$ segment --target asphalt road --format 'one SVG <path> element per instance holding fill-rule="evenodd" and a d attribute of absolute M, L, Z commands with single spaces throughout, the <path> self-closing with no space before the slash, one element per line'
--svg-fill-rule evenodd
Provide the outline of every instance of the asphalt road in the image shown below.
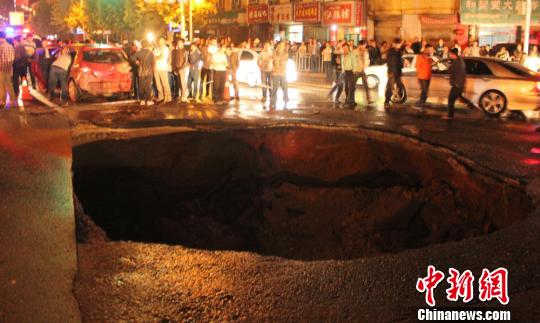
<path fill-rule="evenodd" d="M 461 107 L 454 121 L 442 121 L 443 109 L 436 105 L 423 115 L 406 105 L 384 110 L 379 99 L 376 105 L 369 107 L 361 105 L 354 110 L 337 109 L 327 101 L 327 86 L 299 85 L 290 91 L 291 100 L 286 108 L 281 101 L 276 110 L 267 110 L 260 101 L 260 89 L 242 87 L 240 101 L 221 106 L 205 103 L 186 104 L 172 103 L 155 107 L 141 107 L 132 102 L 87 102 L 54 111 L 42 106 L 28 106 L 24 113 L 0 112 L 0 119 L 9 139 L 0 146 L 3 196 L 1 207 L 8 211 L 0 213 L 3 225 L 1 240 L 3 247 L 0 262 L 2 284 L 0 319 L 35 318 L 40 308 L 70 316 L 55 321 L 69 321 L 78 319 L 72 295 L 75 250 L 70 200 L 69 137 L 66 132 L 71 128 L 71 140 L 76 144 L 102 139 L 126 138 L 182 131 L 202 131 L 251 127 L 282 127 L 293 126 L 356 130 L 370 136 L 389 136 L 398 140 L 411 140 L 447 151 L 465 165 L 478 169 L 500 180 L 523 186 L 535 203 L 536 208 L 528 219 L 490 235 L 391 255 L 350 261 L 301 262 L 260 256 L 248 253 L 202 251 L 169 246 L 103 242 L 97 245 L 79 244 L 79 279 L 74 287 L 84 320 L 91 321 L 144 320 L 172 320 L 176 318 L 185 320 L 308 321 L 410 321 L 417 308 L 423 304 L 423 297 L 413 289 L 416 278 L 424 274 L 428 264 L 434 264 L 444 270 L 451 266 L 476 270 L 506 266 L 511 271 L 511 308 L 522 321 L 540 320 L 540 256 L 540 228 L 538 204 L 540 200 L 540 125 L 534 121 L 525 122 L 511 118 L 489 119 L 482 112 Z M 13 159 L 22 150 L 44 162 L 33 179 L 27 169 L 36 169 Z M 28 277 L 32 285 L 22 286 L 17 294 L 11 290 L 21 280 L 15 276 Z M 53 301 L 50 295 L 53 291 L 62 296 Z M 55 251 L 64 246 L 62 259 Z M 487 307 L 502 309 L 490 302 Z M 55 216 L 65 216 L 60 224 Z M 39 271 L 35 271 L 37 264 L 44 264 Z M 26 304 L 29 314 L 23 313 Z M 477 302 L 470 306 L 484 306 Z"/>
<path fill-rule="evenodd" d="M 71 144 L 68 120 L 62 116 L 45 114 L 34 116 L 27 112 L 7 111 L 0 111 L 0 322 L 76 322 L 80 320 L 78 305 L 72 293 L 72 283 L 77 271 L 77 264 L 71 181 Z"/>

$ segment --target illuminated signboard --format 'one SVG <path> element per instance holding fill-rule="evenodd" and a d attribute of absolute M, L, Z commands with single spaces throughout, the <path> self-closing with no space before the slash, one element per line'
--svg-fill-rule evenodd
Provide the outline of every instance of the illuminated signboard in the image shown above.
<path fill-rule="evenodd" d="M 10 25 L 13 26 L 20 26 L 24 25 L 24 13 L 22 12 L 11 12 L 9 13 L 9 17 Z"/>

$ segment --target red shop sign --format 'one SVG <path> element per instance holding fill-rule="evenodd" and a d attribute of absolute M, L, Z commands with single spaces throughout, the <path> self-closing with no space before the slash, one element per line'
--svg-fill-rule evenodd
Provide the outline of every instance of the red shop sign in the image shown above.
<path fill-rule="evenodd" d="M 320 22 L 320 3 L 296 3 L 294 9 L 294 20 L 297 22 Z"/>
<path fill-rule="evenodd" d="M 363 16 L 364 10 L 363 6 L 365 2 L 360 0 L 356 2 L 356 26 L 362 26 L 367 22 L 364 22 L 364 18 Z"/>
<path fill-rule="evenodd" d="M 258 23 L 264 23 L 269 22 L 269 6 L 267 5 L 250 5 L 252 6 L 248 6 L 248 10 L 247 11 L 248 17 L 247 19 L 249 24 Z"/>
<path fill-rule="evenodd" d="M 334 24 L 353 25 L 355 16 L 354 6 L 354 2 L 343 2 L 341 3 L 329 3 L 325 4 L 323 12 L 323 24 Z"/>

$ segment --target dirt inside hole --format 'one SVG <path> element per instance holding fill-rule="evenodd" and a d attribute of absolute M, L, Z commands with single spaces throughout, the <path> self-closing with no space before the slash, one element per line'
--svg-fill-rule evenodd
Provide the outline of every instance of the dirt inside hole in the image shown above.
<path fill-rule="evenodd" d="M 531 202 L 522 189 L 464 167 L 449 154 L 405 140 L 374 139 L 352 132 L 296 128 L 181 133 L 120 141 L 103 141 L 76 146 L 73 151 L 74 186 L 75 192 L 85 211 L 110 239 L 179 244 L 194 248 L 217 250 L 239 250 L 303 260 L 336 259 L 350 259 L 447 242 L 490 233 L 525 217 L 530 212 Z M 80 221 L 78 233 L 87 232 L 88 221 Z"/>

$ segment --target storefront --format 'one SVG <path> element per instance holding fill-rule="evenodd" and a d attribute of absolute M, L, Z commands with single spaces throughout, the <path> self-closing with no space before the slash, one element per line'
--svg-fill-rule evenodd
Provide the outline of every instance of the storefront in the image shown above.
<path fill-rule="evenodd" d="M 294 25 L 289 28 L 294 30 L 295 35 L 290 35 L 297 39 L 305 41 L 311 38 L 314 38 L 318 40 L 326 40 L 327 36 L 327 27 L 321 27 L 320 23 L 321 21 L 321 6 L 319 2 L 313 2 L 311 3 L 295 3 L 294 8 Z"/>
<path fill-rule="evenodd" d="M 270 23 L 270 14 L 269 5 L 265 4 L 260 5 L 249 5 L 247 11 L 247 22 L 249 26 L 249 37 L 252 39 L 258 38 L 262 42 L 272 39 L 273 33 L 274 31 L 272 26 Z"/>
<path fill-rule="evenodd" d="M 467 46 L 469 39 L 469 26 L 460 24 L 458 16 L 454 14 L 450 14 L 446 15 L 443 14 L 439 15 L 420 15 L 421 31 L 421 38 L 432 44 L 436 44 L 439 39 L 443 39 L 446 43 L 450 43 L 456 41 L 462 46 Z"/>
<path fill-rule="evenodd" d="M 269 11 L 269 19 L 274 28 L 273 33 L 273 38 L 278 41 L 283 40 L 290 40 L 290 28 L 293 23 L 293 6 L 291 2 L 287 4 L 283 4 L 275 5 L 270 6 Z M 293 32 L 298 30 L 293 28 Z"/>
<path fill-rule="evenodd" d="M 331 42 L 335 42 L 343 39 L 352 40 L 356 43 L 360 40 L 365 39 L 367 36 L 366 21 L 365 23 L 363 1 L 343 1 L 339 2 L 325 3 L 323 9 L 322 20 L 322 24 L 329 27 L 327 40 Z"/>
<path fill-rule="evenodd" d="M 516 26 L 495 26 L 479 25 L 478 28 L 478 33 L 476 38 L 481 46 L 489 44 L 489 45 L 503 43 L 517 43 L 518 27 Z"/>
<path fill-rule="evenodd" d="M 522 33 L 525 20 L 525 1 L 519 0 L 460 0 L 460 15 L 462 23 L 473 25 L 476 32 L 472 37 L 479 40 L 480 45 L 488 44 L 493 45 L 500 43 L 514 43 L 523 41 Z M 540 26 L 540 6 L 538 6 L 538 1 L 533 1 L 531 20 L 531 44 L 537 43 L 536 32 Z"/>
<path fill-rule="evenodd" d="M 457 40 L 461 45 L 466 45 L 468 41 L 469 26 L 460 24 L 458 16 L 454 14 L 411 14 L 407 15 L 400 15 L 384 16 L 378 17 L 375 21 L 375 38 L 380 42 L 384 41 L 391 42 L 394 38 L 399 37 L 406 41 L 410 41 L 416 38 L 421 39 L 425 39 L 428 43 L 437 44 L 439 39 L 443 39 L 445 43 L 450 44 Z"/>

